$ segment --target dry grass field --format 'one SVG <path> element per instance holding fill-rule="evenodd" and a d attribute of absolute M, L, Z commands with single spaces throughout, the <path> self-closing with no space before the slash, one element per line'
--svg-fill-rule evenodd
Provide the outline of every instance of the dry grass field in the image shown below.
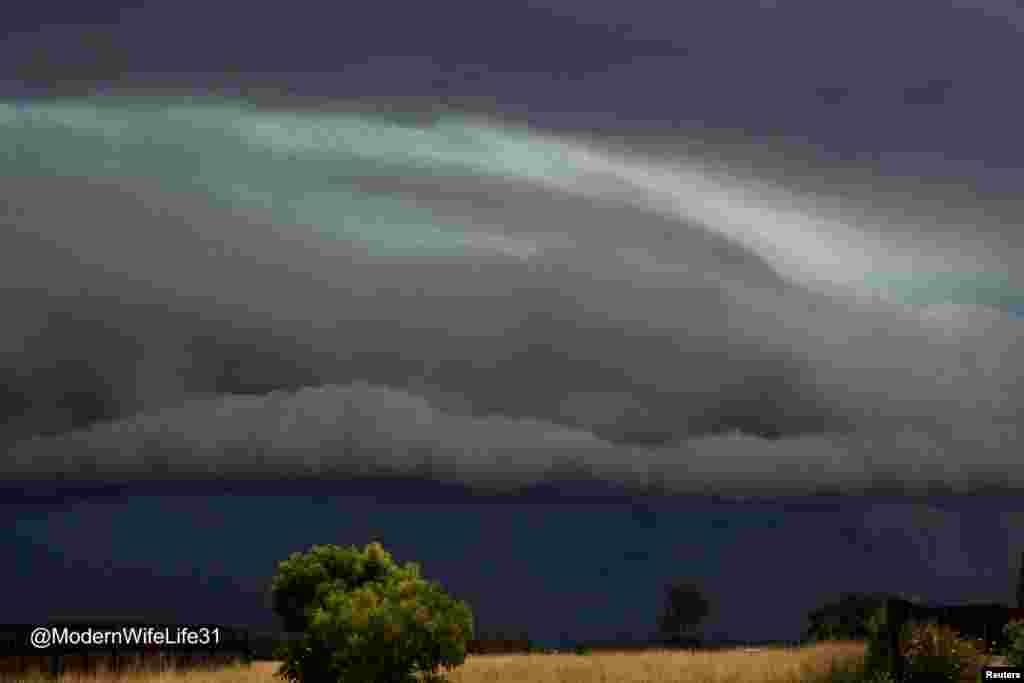
<path fill-rule="evenodd" d="M 808 683 L 828 680 L 832 665 L 849 665 L 864 657 L 864 643 L 839 643 L 833 642 L 800 648 L 768 648 L 752 652 L 740 650 L 708 652 L 662 651 L 597 653 L 585 656 L 566 654 L 551 655 L 539 654 L 470 656 L 464 665 L 451 672 L 448 678 L 451 683 L 784 683 Z M 271 662 L 257 662 L 246 668 L 210 672 L 104 675 L 68 675 L 62 678 L 63 683 L 228 683 L 281 683 L 274 675 L 278 665 Z"/>

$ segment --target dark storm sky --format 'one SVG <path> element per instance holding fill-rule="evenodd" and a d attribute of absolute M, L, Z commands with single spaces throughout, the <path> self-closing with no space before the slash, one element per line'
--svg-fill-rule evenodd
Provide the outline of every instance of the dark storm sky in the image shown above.
<path fill-rule="evenodd" d="M 426 574 L 469 599 L 485 627 L 524 627 L 541 640 L 649 635 L 663 582 L 678 575 L 700 580 L 714 604 L 707 633 L 754 639 L 798 637 L 806 611 L 843 590 L 904 592 L 935 601 L 1009 601 L 1024 533 L 1021 468 L 1018 414 L 1024 403 L 1019 295 L 1000 307 L 973 310 L 941 341 L 895 310 L 854 307 L 784 281 L 761 255 L 701 232 L 681 238 L 680 261 L 741 283 L 720 287 L 700 278 L 635 280 L 580 246 L 569 265 L 525 271 L 495 258 L 440 267 L 356 260 L 335 244 L 279 240 L 275 226 L 166 194 L 144 177 L 117 185 L 2 175 L 3 199 L 0 447 L 10 451 L 0 495 L 0 585 L 8 621 L 34 621 L 56 613 L 172 615 L 179 620 L 269 624 L 263 590 L 277 560 L 314 543 L 362 544 L 378 534 L 399 559 L 422 560 Z M 380 0 L 366 4 L 295 2 L 20 3 L 0 18 L 0 96 L 136 87 L 233 88 L 340 98 L 415 98 L 420 104 L 481 100 L 492 115 L 524 118 L 555 130 L 619 131 L 621 144 L 652 152 L 671 148 L 680 131 L 737 155 L 815 191 L 837 177 L 900 214 L 910 194 L 948 219 L 942 228 L 908 228 L 901 246 L 937 259 L 954 251 L 989 267 L 1021 273 L 1024 92 L 1016 86 L 1024 59 L 1024 10 L 1011 0 L 602 2 L 540 0 L 498 2 Z M 477 179 L 387 181 L 361 180 L 443 209 L 476 199 L 471 216 L 495 222 L 570 222 L 603 249 L 622 224 L 644 235 L 673 227 L 669 219 L 527 187 L 493 189 Z M 280 483 L 296 466 L 282 454 L 320 440 L 364 454 L 357 467 L 339 465 L 333 481 Z M 215 239 L 238 240 L 244 263 L 200 259 L 190 230 L 198 225 Z M 395 452 L 436 454 L 412 469 L 420 479 L 360 478 Z M 223 453 L 228 482 L 183 481 L 173 473 L 203 471 L 181 449 Z M 142 468 L 153 481 L 74 491 L 47 479 L 109 478 Z M 689 466 L 674 468 L 670 449 L 640 463 L 639 448 L 691 445 Z M 307 420 L 293 433 L 260 432 L 285 412 Z M 326 426 L 341 403 L 356 417 L 343 436 Z M 592 474 L 634 487 L 597 494 L 602 485 L 567 481 Z M 733 485 L 771 500 L 711 499 Z M 516 490 L 473 494 L 452 480 Z M 77 215 L 90 215 L 89 231 L 58 228 Z M 891 189 L 885 196 L 864 189 L 866 175 Z M 434 297 L 426 307 L 408 293 L 422 287 Z M 249 450 L 240 434 L 254 434 L 266 451 Z M 919 482 L 930 497 L 900 495 Z M 233 483 L 239 471 L 264 481 Z M 846 496 L 809 498 L 818 489 Z"/>
<path fill-rule="evenodd" d="M 451 0 L 426 4 L 389 0 L 358 5 L 304 1 L 290 4 L 222 2 L 215 5 L 192 0 L 176 3 L 31 3 L 4 14 L 3 76 L 15 80 L 115 80 L 131 77 L 150 83 L 155 73 L 185 83 L 225 74 L 256 85 L 283 86 L 292 91 L 353 95 L 487 96 L 504 109 L 567 115 L 574 126 L 585 122 L 690 121 L 700 125 L 810 138 L 844 156 L 884 155 L 902 168 L 924 154 L 956 160 L 978 172 L 980 165 L 1019 171 L 1020 137 L 1014 133 L 1024 96 L 1014 85 L 1023 50 L 1024 11 L 1013 0 L 912 0 L 895 4 L 876 0 L 854 3 L 801 0 L 675 3 L 641 2 L 625 6 L 576 0 L 485 3 Z"/>

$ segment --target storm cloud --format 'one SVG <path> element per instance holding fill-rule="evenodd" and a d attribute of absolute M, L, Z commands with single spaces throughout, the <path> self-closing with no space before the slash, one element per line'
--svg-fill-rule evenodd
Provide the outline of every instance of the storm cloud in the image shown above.
<path fill-rule="evenodd" d="M 789 493 L 889 490 L 924 492 L 1021 487 L 1019 415 L 1024 405 L 1024 319 L 1020 318 L 1021 239 L 1013 206 L 937 202 L 862 188 L 859 196 L 834 197 L 794 184 L 781 166 L 712 160 L 675 140 L 661 147 L 536 130 L 476 116 L 411 122 L 371 113 L 262 109 L 230 101 L 110 99 L 0 103 L 0 133 L 7 147 L 0 190 L 0 281 L 5 317 L 0 340 L 2 472 L 6 477 L 305 476 L 416 475 L 500 490 L 565 478 L 593 477 L 638 488 L 686 492 Z"/>

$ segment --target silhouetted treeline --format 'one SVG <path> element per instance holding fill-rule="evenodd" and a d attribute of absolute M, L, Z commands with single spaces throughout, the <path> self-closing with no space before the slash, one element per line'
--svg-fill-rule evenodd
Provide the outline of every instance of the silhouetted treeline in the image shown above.
<path fill-rule="evenodd" d="M 807 617 L 809 624 L 803 636 L 810 640 L 863 640 L 869 636 L 868 623 L 869 619 L 883 609 L 889 597 L 896 597 L 881 593 L 865 593 L 849 592 L 841 595 L 837 600 L 827 603 L 809 613 Z"/>

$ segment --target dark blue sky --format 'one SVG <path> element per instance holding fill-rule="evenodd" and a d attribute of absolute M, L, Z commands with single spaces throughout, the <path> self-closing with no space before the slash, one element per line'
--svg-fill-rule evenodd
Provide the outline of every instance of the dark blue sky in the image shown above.
<path fill-rule="evenodd" d="M 54 614 L 135 614 L 232 623 L 270 624 L 264 591 L 276 561 L 316 543 L 363 544 L 375 537 L 470 601 L 485 628 L 524 628 L 541 640 L 650 635 L 664 582 L 680 576 L 700 581 L 713 603 L 707 634 L 748 639 L 798 638 L 806 612 L 845 590 L 903 592 L 934 601 L 1010 601 L 1024 534 L 1019 428 L 1024 402 L 1022 311 L 1024 122 L 1024 10 L 1010 0 L 725 0 L 617 3 L 576 0 L 309 2 L 98 2 L 20 2 L 0 19 L 0 97 L 149 90 L 259 94 L 286 108 L 309 107 L 307 97 L 469 108 L 553 131 L 593 135 L 645 158 L 672 159 L 684 146 L 719 160 L 734 179 L 753 168 L 763 184 L 735 180 L 732 195 L 681 171 L 509 137 L 487 138 L 473 170 L 434 177 L 385 157 L 300 160 L 301 153 L 239 151 L 233 131 L 266 132 L 240 113 L 217 135 L 211 114 L 183 145 L 171 121 L 137 123 L 154 145 L 117 159 L 86 120 L 67 113 L 64 153 L 12 128 L 21 156 L 0 157 L 0 303 L 0 447 L 6 451 L 0 509 L 0 595 L 8 621 L 35 621 Z M 533 262 L 492 255 L 432 261 L 373 256 L 294 231 L 306 218 L 196 199 L 193 186 L 236 188 L 220 176 L 228 159 L 243 180 L 288 204 L 288 177 L 328 167 L 329 183 L 291 197 L 325 196 L 342 186 L 359 199 L 396 196 L 495 237 L 556 233 L 564 240 Z M 858 302 L 798 279 L 808 272 L 839 285 L 892 264 L 957 276 L 956 291 L 925 312 Z M 127 462 L 158 482 L 79 492 L 16 482 L 26 471 L 64 480 L 113 478 Z M 588 496 L 564 478 L 583 469 L 665 494 Z M 531 176 L 515 163 L 554 148 L 585 170 L 573 179 Z M 814 204 L 743 213 L 738 202 L 783 185 Z M 315 483 L 287 480 L 319 457 L 355 456 Z M 363 478 L 391 457 L 421 474 L 418 481 Z M 470 493 L 452 481 L 528 486 L 498 494 Z M 211 452 L 230 465 L 215 486 L 201 473 Z M 93 175 L 108 160 L 152 172 Z M 715 497 L 734 485 L 765 499 L 743 502 Z M 979 295 L 990 269 L 998 281 L 999 304 Z M 848 218 L 866 206 L 887 216 L 872 223 Z M 301 431 L 276 426 L 297 411 L 307 420 Z M 843 205 L 847 223 L 830 223 L 825 206 Z M 171 161 L 196 173 L 176 186 Z M 554 442 L 593 447 L 577 457 Z M 182 468 L 196 477 L 159 483 Z M 849 495 L 811 500 L 814 489 Z M 457 134 L 440 143 L 462 153 Z"/>
<path fill-rule="evenodd" d="M 698 580 L 715 606 L 704 633 L 736 639 L 797 639 L 806 626 L 805 613 L 844 590 L 903 592 L 936 601 L 1011 601 L 1014 583 L 1012 550 L 1024 546 L 1019 499 L 933 499 L 930 504 L 897 498 L 809 499 L 743 502 L 682 497 L 631 497 L 585 494 L 585 486 L 504 498 L 474 497 L 449 486 L 392 482 L 321 485 L 180 485 L 143 489 L 133 496 L 102 496 L 56 504 L 4 506 L 18 517 L 3 533 L 15 560 L 4 567 L 8 619 L 29 622 L 53 614 L 116 614 L 165 619 L 273 625 L 264 592 L 275 561 L 315 543 L 362 543 L 367 538 L 381 537 L 399 558 L 423 561 L 425 573 L 472 603 L 483 629 L 528 629 L 533 637 L 553 644 L 565 632 L 578 639 L 646 638 L 652 632 L 664 581 L 677 575 Z"/>

